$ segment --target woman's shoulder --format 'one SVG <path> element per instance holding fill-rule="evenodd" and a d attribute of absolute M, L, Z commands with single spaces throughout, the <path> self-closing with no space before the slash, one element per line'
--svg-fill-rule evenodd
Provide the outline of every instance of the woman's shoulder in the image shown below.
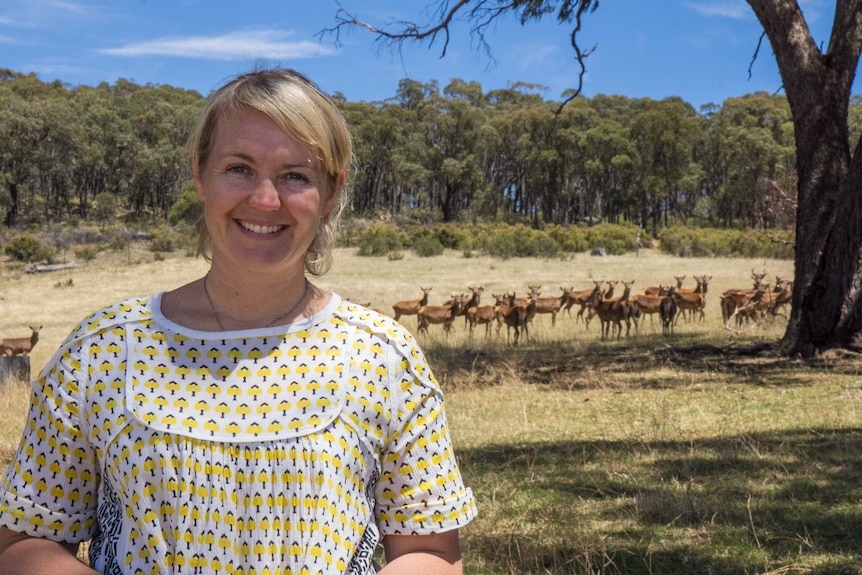
<path fill-rule="evenodd" d="M 383 336 L 396 342 L 407 343 L 411 345 L 416 345 L 412 334 L 392 318 L 378 311 L 342 298 L 339 299 L 335 314 L 340 319 L 368 332 Z"/>
<path fill-rule="evenodd" d="M 111 329 L 123 324 L 133 322 L 146 322 L 152 319 L 153 300 L 158 298 L 160 294 L 154 296 L 134 297 L 116 302 L 92 313 L 83 319 L 67 338 L 67 342 L 78 340 L 105 330 Z"/>

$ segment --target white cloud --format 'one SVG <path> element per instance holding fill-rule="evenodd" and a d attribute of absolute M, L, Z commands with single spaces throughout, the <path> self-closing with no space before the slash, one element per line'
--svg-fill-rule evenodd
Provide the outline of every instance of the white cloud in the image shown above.
<path fill-rule="evenodd" d="M 702 16 L 711 17 L 715 16 L 741 20 L 751 18 L 753 15 L 749 6 L 743 0 L 727 0 L 722 2 L 694 3 L 687 3 L 685 6 L 695 11 Z"/>
<path fill-rule="evenodd" d="M 129 44 L 118 48 L 104 49 L 98 52 L 109 55 L 131 57 L 156 55 L 229 61 L 246 59 L 250 57 L 259 57 L 279 59 L 290 59 L 303 58 L 333 53 L 332 49 L 314 42 L 304 41 L 286 42 L 290 34 L 280 31 L 264 30 L 240 31 L 212 37 L 201 36 L 186 38 L 165 38 Z"/>
<path fill-rule="evenodd" d="M 78 21 L 89 19 L 99 18 L 100 14 L 82 3 L 60 0 L 41 1 L 11 0 L 4 3 L 0 10 L 0 25 L 28 29 L 36 29 L 56 26 L 60 24 L 69 25 L 69 18 Z"/>

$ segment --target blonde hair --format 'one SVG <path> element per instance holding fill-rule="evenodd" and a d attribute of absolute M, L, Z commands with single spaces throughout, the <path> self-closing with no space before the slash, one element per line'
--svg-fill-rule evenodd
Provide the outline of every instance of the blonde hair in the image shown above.
<path fill-rule="evenodd" d="M 207 161 L 220 121 L 229 114 L 241 109 L 252 109 L 264 113 L 291 138 L 306 145 L 316 158 L 327 175 L 330 192 L 334 192 L 342 173 L 346 179 L 333 208 L 321 221 L 316 235 L 305 256 L 305 269 L 310 275 L 320 276 L 330 270 L 337 229 L 344 209 L 349 202 L 349 187 L 346 180 L 353 160 L 352 139 L 344 118 L 334 103 L 315 83 L 296 71 L 284 69 L 263 69 L 237 76 L 209 96 L 189 140 L 189 146 L 196 174 Z M 212 240 L 203 218 L 199 221 L 198 254 L 209 260 L 212 252 Z"/>

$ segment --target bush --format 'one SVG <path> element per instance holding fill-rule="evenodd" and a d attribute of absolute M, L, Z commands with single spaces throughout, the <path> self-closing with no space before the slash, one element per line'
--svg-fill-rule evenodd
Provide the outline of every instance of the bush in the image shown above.
<path fill-rule="evenodd" d="M 422 238 L 421 238 L 414 242 L 413 249 L 420 257 L 428 257 L 441 255 L 444 251 L 444 246 L 435 236 L 427 236 Z"/>
<path fill-rule="evenodd" d="M 26 234 L 13 238 L 5 248 L 5 253 L 17 261 L 26 262 L 40 262 L 44 261 L 48 263 L 53 263 L 53 250 L 33 235 Z"/>
<path fill-rule="evenodd" d="M 577 226 L 561 226 L 552 224 L 545 227 L 545 233 L 557 243 L 561 251 L 572 253 L 578 253 L 588 251 L 590 247 L 585 229 Z"/>
<path fill-rule="evenodd" d="M 157 227 L 152 231 L 152 235 L 150 247 L 150 251 L 158 253 L 169 253 L 174 251 L 185 243 L 186 238 L 175 230 L 163 225 Z"/>
<path fill-rule="evenodd" d="M 381 224 L 366 229 L 361 232 L 359 240 L 359 248 L 358 255 L 363 256 L 374 256 L 383 255 L 404 249 L 408 239 L 407 235 L 394 225 L 388 224 Z"/>
<path fill-rule="evenodd" d="M 472 234 L 466 227 L 455 224 L 443 224 L 433 228 L 433 234 L 437 241 L 446 249 L 455 249 L 460 250 L 469 249 L 472 245 Z"/>
<path fill-rule="evenodd" d="M 100 251 L 99 246 L 91 244 L 88 245 L 78 246 L 73 249 L 76 258 L 86 261 L 90 261 L 94 260 Z"/>
<path fill-rule="evenodd" d="M 193 228 L 199 219 L 203 217 L 203 203 L 197 195 L 193 182 L 189 182 L 183 187 L 177 200 L 171 207 L 168 217 L 169 224 L 176 226 L 182 222 Z"/>
<path fill-rule="evenodd" d="M 632 225 L 605 224 L 604 223 L 585 229 L 586 240 L 589 250 L 593 251 L 603 248 L 606 254 L 613 255 L 621 255 L 637 249 L 637 234 L 638 228 Z"/>
<path fill-rule="evenodd" d="M 779 259 L 793 259 L 794 234 L 790 231 L 774 230 L 769 231 L 755 230 L 736 230 L 705 228 L 693 228 L 673 227 L 663 230 L 659 235 L 659 248 L 664 253 L 681 257 L 765 257 Z"/>

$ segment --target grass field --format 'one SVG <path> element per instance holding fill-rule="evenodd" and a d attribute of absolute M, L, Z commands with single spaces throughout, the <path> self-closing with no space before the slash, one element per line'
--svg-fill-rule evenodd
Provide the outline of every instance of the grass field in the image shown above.
<path fill-rule="evenodd" d="M 590 288 L 593 280 L 635 280 L 634 291 L 687 274 L 686 287 L 694 287 L 693 275 L 712 274 L 705 322 L 681 322 L 670 338 L 648 320 L 637 333 L 617 341 L 600 342 L 597 321 L 587 330 L 571 317 L 537 317 L 529 338 L 516 348 L 506 345 L 505 335 L 488 339 L 479 331 L 471 339 L 460 321 L 447 338 L 438 325 L 421 341 L 447 396 L 450 425 L 465 478 L 478 497 L 480 516 L 462 532 L 466 572 L 472 574 L 862 574 L 862 426 L 862 363 L 849 359 L 807 362 L 745 352 L 754 344 L 778 340 L 786 322 L 779 316 L 728 334 L 721 321 L 717 295 L 729 287 L 750 287 L 752 270 L 792 278 L 791 261 L 674 259 L 646 249 L 635 255 L 602 258 L 583 255 L 563 260 L 498 260 L 449 252 L 436 258 L 360 258 L 341 248 L 332 272 L 316 282 L 349 298 L 389 312 L 392 301 L 421 297 L 420 286 L 431 287 L 432 305 L 478 284 L 485 287 L 483 303 L 490 303 L 490 294 L 508 291 L 524 295 L 528 285 L 542 285 L 542 295 L 559 296 L 561 287 Z M 8 268 L 0 272 L 3 318 L 0 337 L 27 335 L 27 325 L 45 326 L 31 359 L 34 372 L 41 368 L 69 330 L 88 312 L 121 298 L 172 288 L 203 274 L 205 262 L 176 255 L 156 263 L 147 251 L 106 255 L 68 271 L 30 276 Z M 0 468 L 14 451 L 26 408 L 26 384 L 18 383 L 0 389 Z M 403 324 L 415 329 L 415 317 L 406 317 Z"/>

